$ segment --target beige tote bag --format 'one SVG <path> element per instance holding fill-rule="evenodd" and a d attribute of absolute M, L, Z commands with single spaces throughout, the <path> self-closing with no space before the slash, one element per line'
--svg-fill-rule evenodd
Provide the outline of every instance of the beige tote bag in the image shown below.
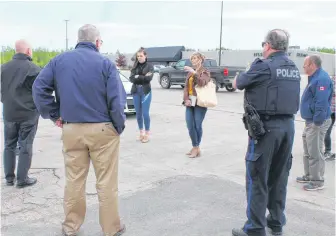
<path fill-rule="evenodd" d="M 217 104 L 217 99 L 216 86 L 215 84 L 211 79 L 206 86 L 202 87 L 195 86 L 195 88 L 197 95 L 197 105 L 201 107 L 212 108 L 210 107 L 215 107 Z"/>

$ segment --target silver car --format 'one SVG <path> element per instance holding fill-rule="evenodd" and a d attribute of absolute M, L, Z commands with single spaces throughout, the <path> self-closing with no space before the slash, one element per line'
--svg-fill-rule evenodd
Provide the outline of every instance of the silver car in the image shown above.
<path fill-rule="evenodd" d="M 118 70 L 119 72 L 120 78 L 122 82 L 127 95 L 127 102 L 124 110 L 125 114 L 134 114 L 136 113 L 134 105 L 133 97 L 131 94 L 132 83 L 129 80 L 130 75 L 130 71 L 124 70 Z"/>

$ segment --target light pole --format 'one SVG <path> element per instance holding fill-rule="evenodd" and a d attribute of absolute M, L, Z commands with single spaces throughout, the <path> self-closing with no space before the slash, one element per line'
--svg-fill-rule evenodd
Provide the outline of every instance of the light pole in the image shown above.
<path fill-rule="evenodd" d="M 66 51 L 68 51 L 68 21 L 70 20 L 65 20 L 66 32 Z"/>
<path fill-rule="evenodd" d="M 220 38 L 219 53 L 219 66 L 221 65 L 221 61 L 222 47 L 222 25 L 223 9 L 223 1 L 221 1 L 221 15 L 220 20 L 221 18 L 220 25 Z"/>

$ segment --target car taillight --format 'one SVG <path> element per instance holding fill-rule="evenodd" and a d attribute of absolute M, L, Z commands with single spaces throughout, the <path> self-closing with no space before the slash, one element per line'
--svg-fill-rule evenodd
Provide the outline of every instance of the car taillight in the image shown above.
<path fill-rule="evenodd" d="M 224 76 L 228 76 L 229 74 L 229 72 L 227 68 L 225 68 L 223 72 Z"/>

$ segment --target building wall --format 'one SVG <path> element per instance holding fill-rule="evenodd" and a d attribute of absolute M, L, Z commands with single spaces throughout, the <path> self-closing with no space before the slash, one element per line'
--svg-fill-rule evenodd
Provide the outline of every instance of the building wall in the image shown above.
<path fill-rule="evenodd" d="M 243 66 L 241 67 L 247 66 L 247 64 L 252 62 L 258 57 L 262 58 L 262 50 L 226 50 L 222 52 L 221 65 L 238 66 Z M 292 59 L 300 70 L 300 73 L 304 73 L 303 68 L 303 63 L 305 56 L 314 54 L 318 54 L 322 59 L 322 65 L 325 70 L 331 75 L 335 75 L 336 66 L 335 54 L 321 53 L 317 52 L 313 52 L 302 50 L 295 50 L 291 49 L 288 51 L 290 59 Z M 202 53 L 208 58 L 215 59 L 218 64 L 219 60 L 218 51 L 206 51 Z M 125 54 L 128 65 L 133 65 L 133 62 L 131 60 L 133 54 Z M 187 51 L 183 51 L 182 58 L 189 58 L 193 52 Z M 108 54 L 106 56 L 111 59 L 114 63 L 116 59 L 116 54 Z"/>
<path fill-rule="evenodd" d="M 226 50 L 222 52 L 221 65 L 238 66 L 243 66 L 241 67 L 247 66 L 247 64 L 252 62 L 258 57 L 262 58 L 262 50 Z M 335 59 L 335 54 L 321 53 L 317 52 L 313 52 L 302 50 L 290 50 L 288 51 L 290 59 L 292 59 L 299 69 L 300 73 L 304 73 L 303 68 L 303 64 L 304 58 L 308 55 L 317 54 L 321 57 L 322 61 L 322 66 L 330 75 L 334 75 L 336 70 L 335 65 L 336 64 Z M 219 51 L 211 51 L 209 52 L 202 52 L 207 58 L 216 59 L 218 64 L 219 58 Z M 182 58 L 189 58 L 192 52 L 183 51 Z"/>

